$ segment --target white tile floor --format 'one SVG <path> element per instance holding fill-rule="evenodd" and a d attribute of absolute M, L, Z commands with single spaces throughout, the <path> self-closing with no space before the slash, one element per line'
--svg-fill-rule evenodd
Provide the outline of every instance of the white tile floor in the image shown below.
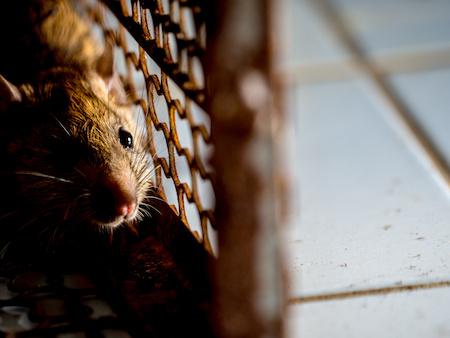
<path fill-rule="evenodd" d="M 288 294 L 292 302 L 286 319 L 287 337 L 450 337 L 450 190 L 418 153 L 414 145 L 396 127 L 389 118 L 391 112 L 366 85 L 367 80 L 351 70 L 343 72 L 342 67 L 351 65 L 349 55 L 314 5 L 314 0 L 284 0 L 282 15 L 287 49 L 280 63 L 283 74 L 291 74 L 289 96 L 296 125 L 296 168 L 299 196 L 296 207 L 300 214 L 294 237 L 288 244 L 289 267 Z M 441 51 L 445 55 L 450 48 L 450 2 L 434 0 L 422 1 L 377 1 L 335 0 L 332 4 L 370 60 L 397 54 L 407 55 L 412 52 Z M 445 158 L 450 160 L 450 68 L 433 67 L 433 60 L 427 60 L 408 72 L 392 73 L 384 78 L 398 98 L 427 132 Z M 325 65 L 323 72 L 313 77 L 302 77 L 302 70 L 308 70 L 315 65 Z M 408 285 L 421 286 L 412 290 L 403 290 Z M 362 292 L 352 297 L 347 296 L 351 291 Z M 387 288 L 386 293 L 377 293 L 382 288 Z"/>
<path fill-rule="evenodd" d="M 288 327 L 292 337 L 362 337 L 366 338 L 377 337 L 450 337 L 450 328 L 448 322 L 448 314 L 450 299 L 450 292 L 443 289 L 431 289 L 402 293 L 392 293 L 382 296 L 373 296 L 343 299 L 320 302 L 314 302 L 291 306 L 290 313 L 288 317 Z"/>

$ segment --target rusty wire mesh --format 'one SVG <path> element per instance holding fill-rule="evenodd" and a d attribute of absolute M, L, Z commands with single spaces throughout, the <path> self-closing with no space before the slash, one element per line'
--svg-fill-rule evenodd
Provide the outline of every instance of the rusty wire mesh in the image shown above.
<path fill-rule="evenodd" d="M 199 241 L 203 243 L 205 249 L 212 253 L 214 237 L 214 197 L 212 191 L 212 170 L 208 164 L 208 156 L 211 152 L 211 143 L 209 118 L 202 108 L 205 102 L 205 80 L 200 56 L 204 53 L 206 42 L 206 29 L 201 8 L 196 2 L 176 1 L 166 1 L 106 0 L 101 3 L 94 2 L 90 6 L 90 13 L 103 30 L 103 35 L 114 42 L 125 66 L 120 76 L 128 83 L 132 100 L 136 108 L 143 113 L 149 138 L 148 151 L 152 157 L 155 170 L 155 182 L 160 196 L 171 204 L 172 208 Z M 167 192 L 175 187 L 171 201 Z M 184 124 L 184 132 L 179 131 Z M 188 165 L 181 169 L 183 163 Z"/>
<path fill-rule="evenodd" d="M 212 207 L 205 207 L 207 199 L 201 197 L 199 181 L 212 181 L 212 174 L 202 153 L 200 144 L 212 144 L 209 122 L 198 123 L 195 117 L 202 108 L 207 110 L 215 131 L 214 138 L 215 153 L 213 160 L 217 174 L 214 181 L 217 192 L 217 225 L 219 232 L 220 259 L 215 262 L 211 276 L 214 295 L 212 317 L 219 336 L 280 336 L 280 268 L 276 245 L 277 191 L 274 180 L 274 157 L 272 128 L 276 109 L 272 86 L 268 15 L 270 11 L 269 0 L 247 0 L 245 7 L 238 0 L 214 1 L 216 11 L 212 18 L 217 20 L 215 36 L 206 50 L 205 3 L 199 0 L 102 0 L 123 26 L 114 29 L 108 26 L 105 9 L 93 11 L 95 18 L 102 25 L 105 35 L 113 39 L 125 57 L 126 68 L 125 77 L 134 79 L 136 72 L 141 73 L 144 95 L 140 97 L 139 80 L 131 84 L 132 99 L 145 115 L 150 139 L 149 152 L 153 157 L 157 173 L 157 185 L 162 186 L 165 177 L 175 186 L 177 199 L 174 209 L 187 226 L 192 229 L 194 225 L 186 213 L 187 205 L 195 205 L 199 218 L 201 234 L 193 233 L 203 243 L 206 250 L 212 252 L 211 233 L 215 227 Z M 192 139 L 192 149 L 187 147 L 180 136 L 179 126 L 182 121 L 187 121 Z M 184 158 L 189 165 L 190 185 L 180 179 L 179 158 Z M 161 155 L 152 136 L 163 132 L 167 157 Z M 206 96 L 204 65 L 208 70 L 211 97 Z M 161 191 L 161 197 L 167 198 L 167 183 Z M 158 97 L 162 98 L 165 109 L 157 104 Z M 130 44 L 136 43 L 136 52 L 131 51 Z M 156 63 L 156 68 L 149 64 L 150 57 Z"/>

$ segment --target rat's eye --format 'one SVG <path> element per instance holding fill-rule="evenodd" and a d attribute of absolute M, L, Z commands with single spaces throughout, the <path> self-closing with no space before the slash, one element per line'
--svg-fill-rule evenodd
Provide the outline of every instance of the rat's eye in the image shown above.
<path fill-rule="evenodd" d="M 132 148 L 133 146 L 133 138 L 130 132 L 121 128 L 119 130 L 119 140 L 121 144 L 124 148 Z"/>

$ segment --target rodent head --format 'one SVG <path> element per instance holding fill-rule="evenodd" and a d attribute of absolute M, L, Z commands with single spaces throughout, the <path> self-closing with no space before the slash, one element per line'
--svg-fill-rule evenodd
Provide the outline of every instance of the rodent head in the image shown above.
<path fill-rule="evenodd" d="M 139 209 L 151 185 L 143 130 L 138 128 L 129 105 L 123 104 L 123 97 L 113 93 L 116 84 L 108 83 L 94 71 L 87 74 L 71 67 L 65 68 L 56 68 L 44 73 L 35 81 L 17 87 L 0 77 L 0 90 L 3 99 L 0 103 L 0 112 L 4 122 L 1 127 L 1 144 L 7 160 L 6 168 L 0 169 L 7 178 L 15 177 L 15 190 L 19 200 L 30 214 L 31 222 L 50 221 L 57 225 L 68 222 L 72 224 L 88 223 L 101 228 L 111 229 L 123 224 L 132 223 L 143 214 Z"/>

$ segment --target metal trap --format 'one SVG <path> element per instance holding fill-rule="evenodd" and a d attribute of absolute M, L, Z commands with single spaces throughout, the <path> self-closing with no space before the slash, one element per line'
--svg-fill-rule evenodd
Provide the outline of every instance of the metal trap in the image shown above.
<path fill-rule="evenodd" d="M 107 274 L 87 272 L 76 262 L 74 272 L 64 269 L 58 272 L 38 264 L 38 269 L 10 266 L 3 269 L 0 307 L 3 331 L 20 336 L 87 336 L 122 337 L 146 334 L 157 336 L 180 336 L 169 323 L 183 327 L 186 335 L 209 336 L 279 336 L 281 331 L 280 260 L 277 250 L 276 224 L 280 222 L 282 211 L 275 201 L 282 201 L 285 177 L 279 174 L 276 135 L 281 128 L 282 117 L 278 99 L 281 88 L 272 73 L 271 2 L 253 0 L 242 3 L 230 1 L 214 2 L 199 0 L 106 0 L 100 3 L 89 1 L 84 2 L 101 38 L 115 43 L 117 69 L 121 77 L 128 85 L 132 100 L 149 137 L 148 150 L 155 173 L 155 194 L 165 202 L 155 201 L 154 206 L 159 210 L 144 228 L 138 240 L 126 233 L 128 257 L 115 267 L 114 255 L 122 249 L 121 242 L 101 254 L 100 262 Z M 30 282 L 22 288 L 16 287 L 24 278 Z M 98 253 L 94 238 L 91 249 Z M 154 265 L 165 266 L 155 273 Z M 123 294 L 117 298 L 117 290 Z"/>

